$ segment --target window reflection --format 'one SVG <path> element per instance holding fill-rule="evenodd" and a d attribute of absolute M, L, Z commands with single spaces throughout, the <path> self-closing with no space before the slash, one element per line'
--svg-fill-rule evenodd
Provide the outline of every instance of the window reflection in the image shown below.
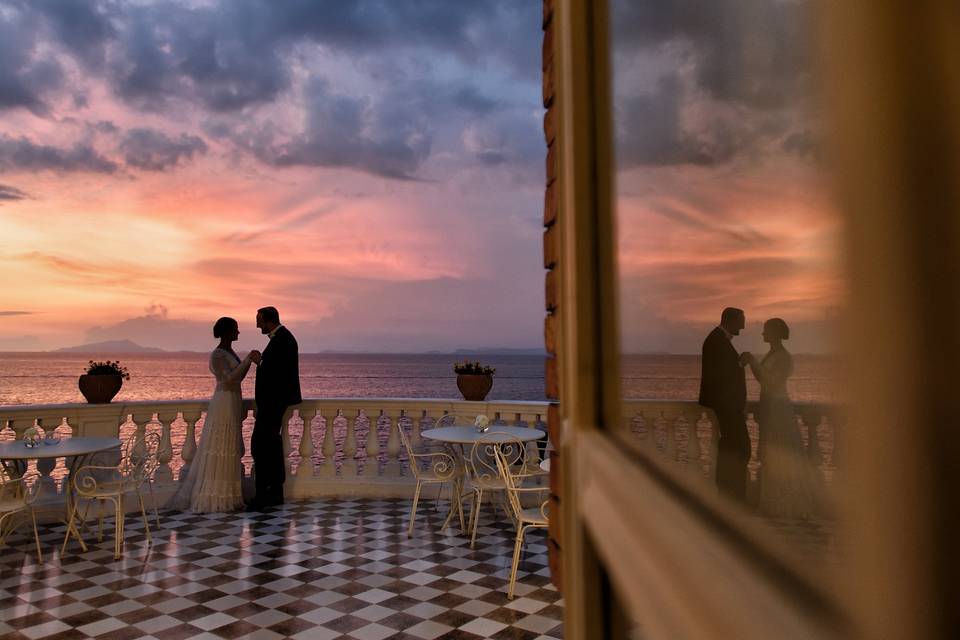
<path fill-rule="evenodd" d="M 682 0 L 655 2 L 615 0 L 611 6 L 620 313 L 625 424 L 634 445 L 698 480 L 700 485 L 739 505 L 746 516 L 770 523 L 796 549 L 811 557 L 825 558 L 832 548 L 836 526 L 829 498 L 833 492 L 834 442 L 842 423 L 832 326 L 844 299 L 844 282 L 838 266 L 839 223 L 822 182 L 821 122 L 816 104 L 810 3 L 803 0 Z"/>

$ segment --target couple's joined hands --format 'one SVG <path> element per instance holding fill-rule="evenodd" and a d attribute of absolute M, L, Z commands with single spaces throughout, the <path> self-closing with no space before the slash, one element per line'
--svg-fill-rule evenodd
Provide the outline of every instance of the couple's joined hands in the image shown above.
<path fill-rule="evenodd" d="M 258 350 L 251 350 L 248 356 L 251 360 L 253 362 L 258 365 L 260 364 L 262 357 L 262 353 Z"/>
<path fill-rule="evenodd" d="M 745 366 L 751 362 L 754 358 L 753 353 L 745 351 L 740 354 L 739 358 L 739 362 L 740 366 Z"/>

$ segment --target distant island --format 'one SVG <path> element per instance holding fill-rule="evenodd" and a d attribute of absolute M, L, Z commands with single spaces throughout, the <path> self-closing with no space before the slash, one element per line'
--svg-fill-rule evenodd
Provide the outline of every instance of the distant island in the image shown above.
<path fill-rule="evenodd" d="M 453 352 L 456 355 L 546 355 L 545 348 L 493 348 L 463 349 L 458 349 Z"/>
<path fill-rule="evenodd" d="M 152 347 L 145 347 L 128 340 L 114 340 L 80 345 L 71 347 L 56 349 L 55 352 L 86 353 L 161 353 L 166 351 L 163 349 Z"/>

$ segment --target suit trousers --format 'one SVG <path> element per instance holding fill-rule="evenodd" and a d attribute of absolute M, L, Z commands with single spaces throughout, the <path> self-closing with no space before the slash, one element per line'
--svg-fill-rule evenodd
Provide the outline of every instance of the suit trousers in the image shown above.
<path fill-rule="evenodd" d="M 258 402 L 254 427 L 251 438 L 251 452 L 255 466 L 255 483 L 257 499 L 283 499 L 283 486 L 285 479 L 285 463 L 282 444 L 281 429 L 283 416 L 287 409 L 287 405 Z"/>
<path fill-rule="evenodd" d="M 721 492 L 741 502 L 746 500 L 747 474 L 747 465 L 752 451 L 746 425 L 745 411 L 715 410 L 719 429 L 718 456 L 716 470 L 716 483 Z"/>

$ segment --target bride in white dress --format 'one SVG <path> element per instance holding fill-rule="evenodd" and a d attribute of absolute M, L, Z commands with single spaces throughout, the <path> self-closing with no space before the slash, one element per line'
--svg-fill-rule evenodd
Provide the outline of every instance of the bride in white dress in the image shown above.
<path fill-rule="evenodd" d="M 766 515 L 796 518 L 803 518 L 814 515 L 814 470 L 809 463 L 797 423 L 794 408 L 787 389 L 787 381 L 793 371 L 793 358 L 783 345 L 783 340 L 789 339 L 789 327 L 781 318 L 772 318 L 763 325 L 763 340 L 771 345 L 768 353 L 760 360 L 751 354 L 745 354 L 746 360 L 761 387 L 759 407 L 759 447 L 760 511 Z"/>
<path fill-rule="evenodd" d="M 239 328 L 235 319 L 224 317 L 215 322 L 213 333 L 221 342 L 210 354 L 209 369 L 216 379 L 216 389 L 209 403 L 201 434 L 199 446 L 186 477 L 169 503 L 172 508 L 200 513 L 231 511 L 245 507 L 241 489 L 242 423 L 244 416 L 241 392 L 241 384 L 253 361 L 254 351 L 241 360 L 230 346 L 239 337 Z"/>

